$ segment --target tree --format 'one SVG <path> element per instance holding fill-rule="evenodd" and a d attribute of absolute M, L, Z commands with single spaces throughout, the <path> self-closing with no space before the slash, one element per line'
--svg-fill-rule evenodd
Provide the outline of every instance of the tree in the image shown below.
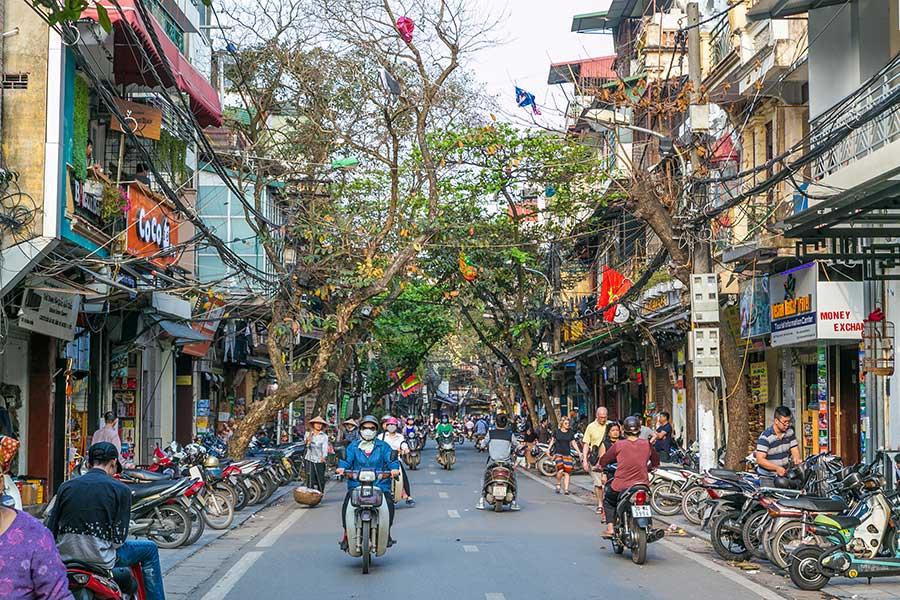
<path fill-rule="evenodd" d="M 447 182 L 448 188 L 467 201 L 460 207 L 459 224 L 439 237 L 446 247 L 430 249 L 433 268 L 443 273 L 459 268 L 470 273 L 466 276 L 456 275 L 459 284 L 457 302 L 461 316 L 477 337 L 507 369 L 523 397 L 536 427 L 539 405 L 545 409 L 555 426 L 557 418 L 556 409 L 549 397 L 546 383 L 553 363 L 546 350 L 555 323 L 550 308 L 555 295 L 548 268 L 574 225 L 592 211 L 595 190 L 606 177 L 593 151 L 564 137 L 537 131 L 521 131 L 507 124 L 494 123 L 444 133 L 435 143 L 447 153 L 447 161 L 455 167 Z"/>

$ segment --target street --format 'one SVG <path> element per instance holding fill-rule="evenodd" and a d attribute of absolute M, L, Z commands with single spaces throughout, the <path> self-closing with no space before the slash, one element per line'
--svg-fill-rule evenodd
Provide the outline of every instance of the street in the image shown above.
<path fill-rule="evenodd" d="M 672 598 L 674 590 L 702 589 L 707 597 L 727 597 L 733 600 L 780 596 L 667 540 L 651 545 L 646 566 L 633 565 L 627 552 L 617 557 L 600 536 L 601 524 L 588 503 L 575 496 L 554 495 L 553 490 L 529 477 L 519 475 L 521 511 L 499 514 L 475 509 L 485 455 L 476 453 L 470 443 L 458 448 L 458 462 L 453 471 L 443 471 L 434 461 L 434 450 L 429 443 L 419 470 L 411 473 L 415 508 L 398 507 L 394 532 L 398 544 L 374 561 L 372 573 L 362 576 L 359 561 L 339 551 L 339 510 L 345 484 L 334 482 L 319 508 L 299 509 L 288 494 L 282 502 L 264 512 L 266 526 L 240 536 L 232 554 L 222 550 L 235 530 L 167 573 L 166 582 L 169 598 L 195 598 L 204 600 L 311 597 L 316 598 L 387 597 L 398 594 L 424 596 L 432 600 L 449 599 L 616 598 Z M 213 564 L 204 557 L 209 553 L 216 555 Z"/>

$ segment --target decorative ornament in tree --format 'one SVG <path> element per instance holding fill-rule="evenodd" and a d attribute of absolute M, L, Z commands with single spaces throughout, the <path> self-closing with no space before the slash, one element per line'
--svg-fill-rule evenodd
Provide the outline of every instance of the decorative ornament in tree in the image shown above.
<path fill-rule="evenodd" d="M 464 252 L 460 252 L 459 255 L 458 261 L 460 273 L 467 282 L 473 282 L 477 277 L 477 270 L 470 260 Z"/>
<path fill-rule="evenodd" d="M 409 17 L 401 16 L 396 21 L 396 28 L 402 39 L 408 44 L 412 42 L 414 27 L 414 22 Z"/>

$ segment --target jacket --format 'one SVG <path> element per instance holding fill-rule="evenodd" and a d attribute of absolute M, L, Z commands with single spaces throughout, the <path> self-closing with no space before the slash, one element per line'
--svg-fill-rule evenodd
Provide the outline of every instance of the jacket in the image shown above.
<path fill-rule="evenodd" d="M 374 442 L 374 449 L 368 456 L 359 448 L 360 440 L 353 441 L 347 449 L 345 458 L 339 461 L 339 467 L 346 470 L 355 471 L 370 469 L 380 473 L 400 469 L 399 460 L 393 457 L 393 449 L 385 442 L 377 438 Z M 391 479 L 380 479 L 376 479 L 376 485 L 384 492 L 390 492 L 392 485 Z M 361 485 L 357 480 L 347 478 L 347 485 L 349 491 Z"/>

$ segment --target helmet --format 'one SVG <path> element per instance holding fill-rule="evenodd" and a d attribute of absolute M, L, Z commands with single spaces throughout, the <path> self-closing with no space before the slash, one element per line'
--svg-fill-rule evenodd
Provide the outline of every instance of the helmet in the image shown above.
<path fill-rule="evenodd" d="M 624 420 L 622 428 L 625 435 L 639 435 L 641 430 L 641 422 L 637 417 L 633 416 L 629 416 Z"/>
<path fill-rule="evenodd" d="M 360 420 L 359 424 L 360 428 L 361 426 L 367 423 L 375 425 L 377 427 L 379 423 L 375 417 L 371 415 L 366 415 Z"/>
<path fill-rule="evenodd" d="M 218 468 L 220 465 L 219 459 L 212 455 L 207 455 L 203 462 L 203 466 L 206 468 Z"/>
<path fill-rule="evenodd" d="M 390 425 L 398 425 L 399 427 L 399 420 L 395 417 L 391 416 L 384 420 L 384 424 L 385 426 Z"/>

